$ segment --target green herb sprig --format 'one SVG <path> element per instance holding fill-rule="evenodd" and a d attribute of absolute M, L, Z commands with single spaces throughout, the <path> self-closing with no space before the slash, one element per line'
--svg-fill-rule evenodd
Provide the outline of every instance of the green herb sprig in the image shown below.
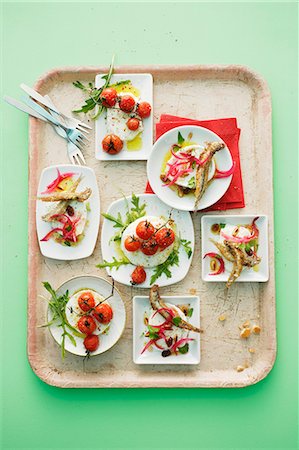
<path fill-rule="evenodd" d="M 192 242 L 185 239 L 180 239 L 180 243 L 183 247 L 188 257 L 189 260 L 192 254 L 192 249 L 190 245 L 191 243 Z"/>
<path fill-rule="evenodd" d="M 165 274 L 167 278 L 171 278 L 172 274 L 169 268 L 175 265 L 178 266 L 179 262 L 178 249 L 174 248 L 165 262 L 155 267 L 153 275 L 151 276 L 150 283 L 151 285 L 155 283 L 155 282 L 163 273 Z"/>
<path fill-rule="evenodd" d="M 80 109 L 72 111 L 75 113 L 82 113 L 80 112 L 86 113 L 93 110 L 97 105 L 99 106 L 98 111 L 91 119 L 95 119 L 99 117 L 105 108 L 100 100 L 100 96 L 103 90 L 109 86 L 111 78 L 113 73 L 114 67 L 114 55 L 112 61 L 110 65 L 108 73 L 101 78 L 105 80 L 104 85 L 100 88 L 96 88 L 92 82 L 90 82 L 86 85 L 79 81 L 72 82 L 74 86 L 82 90 L 89 95 L 84 104 Z"/>
<path fill-rule="evenodd" d="M 98 268 L 105 268 L 107 267 L 111 269 L 113 268 L 117 268 L 115 269 L 118 270 L 120 266 L 130 264 L 130 261 L 125 257 L 121 259 L 117 260 L 114 256 L 112 262 L 109 262 L 105 260 L 104 259 L 103 263 L 99 263 L 99 264 L 95 266 Z"/>
<path fill-rule="evenodd" d="M 57 326 L 62 328 L 62 332 L 61 353 L 63 360 L 65 356 L 65 340 L 67 336 L 74 346 L 76 346 L 76 342 L 73 335 L 84 338 L 85 336 L 69 324 L 67 320 L 65 311 L 66 305 L 69 300 L 69 294 L 67 290 L 64 295 L 58 296 L 55 291 L 47 281 L 42 283 L 45 288 L 50 294 L 51 298 L 48 302 L 49 307 L 52 314 L 52 320 L 41 327 L 49 327 L 56 323 L 57 323 Z M 71 331 L 72 334 L 67 331 L 67 329 Z"/>

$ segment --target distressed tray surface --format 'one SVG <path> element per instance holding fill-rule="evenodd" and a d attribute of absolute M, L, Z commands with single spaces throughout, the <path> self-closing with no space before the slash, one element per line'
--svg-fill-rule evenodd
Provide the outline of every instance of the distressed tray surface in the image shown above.
<path fill-rule="evenodd" d="M 55 288 L 72 276 L 83 275 L 96 275 L 108 278 L 105 269 L 99 270 L 95 266 L 101 259 L 100 238 L 101 228 L 94 254 L 90 258 L 72 262 L 61 262 L 44 258 L 39 251 L 35 227 L 35 202 L 37 186 L 42 169 L 47 165 L 67 163 L 66 142 L 56 135 L 52 127 L 35 119 L 30 119 L 29 178 L 29 258 L 28 327 L 28 358 L 33 369 L 39 377 L 47 383 L 61 387 L 241 387 L 258 382 L 268 374 L 274 364 L 276 352 L 275 295 L 273 233 L 272 153 L 271 130 L 271 102 L 268 88 L 259 76 L 242 66 L 128 66 L 116 68 L 116 73 L 151 72 L 154 78 L 154 122 L 158 120 L 161 113 L 165 113 L 199 119 L 236 117 L 241 130 L 240 149 L 246 207 L 241 210 L 230 210 L 227 214 L 266 214 L 269 218 L 269 252 L 270 280 L 266 283 L 236 283 L 227 294 L 222 283 L 206 283 L 201 280 L 200 233 L 200 213 L 193 214 L 196 240 L 193 262 L 187 277 L 181 283 L 160 289 L 163 295 L 186 294 L 199 295 L 201 302 L 201 325 L 205 331 L 201 338 L 201 363 L 196 366 L 137 366 L 132 361 L 132 296 L 145 294 L 144 290 L 117 284 L 127 309 L 127 320 L 125 332 L 117 345 L 107 353 L 83 362 L 82 358 L 67 353 L 66 361 L 61 361 L 60 352 L 48 329 L 36 327 L 44 323 L 46 315 L 46 303 L 37 296 L 44 293 L 40 282 L 47 279 Z M 112 162 L 98 161 L 94 158 L 94 134 L 91 132 L 91 142 L 85 153 L 87 165 L 95 170 L 100 191 L 102 212 L 106 210 L 110 203 L 119 198 L 121 194 L 143 193 L 146 181 L 146 161 L 131 162 L 121 161 Z M 53 70 L 37 81 L 36 88 L 43 94 L 49 94 L 55 104 L 66 114 L 82 104 L 84 97 L 81 91 L 71 86 L 74 80 L 88 81 L 94 80 L 95 74 L 107 71 L 107 67 L 80 67 Z M 259 323 L 262 328 L 261 334 L 251 336 L 248 341 L 239 339 L 239 325 L 247 320 Z M 248 363 L 249 367 L 242 372 L 237 372 L 236 367 Z M 228 317 L 224 323 L 217 319 L 222 313 Z M 250 346 L 257 351 L 252 355 L 248 350 Z M 123 176 L 130 173 L 130 177 Z"/>

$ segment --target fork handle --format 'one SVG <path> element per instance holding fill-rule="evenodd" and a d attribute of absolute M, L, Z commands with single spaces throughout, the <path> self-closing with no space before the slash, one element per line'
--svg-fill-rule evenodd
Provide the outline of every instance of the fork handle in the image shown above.
<path fill-rule="evenodd" d="M 65 129 L 65 127 L 61 122 L 57 120 L 49 113 L 42 107 L 30 98 L 28 97 L 29 98 L 24 98 L 23 100 L 27 105 L 33 109 L 39 114 L 49 121 L 50 122 L 57 126 L 59 126 Z"/>

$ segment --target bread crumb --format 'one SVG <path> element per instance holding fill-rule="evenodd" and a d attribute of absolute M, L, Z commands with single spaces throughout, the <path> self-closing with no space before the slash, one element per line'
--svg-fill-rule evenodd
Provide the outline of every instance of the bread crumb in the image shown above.
<path fill-rule="evenodd" d="M 226 315 L 222 314 L 224 315 L 220 315 L 218 318 L 218 320 L 222 322 L 226 320 L 227 319 Z"/>
<path fill-rule="evenodd" d="M 196 290 L 195 288 L 191 288 L 190 290 L 189 288 L 189 292 L 191 295 L 195 295 L 197 291 Z"/>
<path fill-rule="evenodd" d="M 251 332 L 250 328 L 246 327 L 248 328 L 245 328 L 241 331 L 240 336 L 241 338 L 246 339 L 250 336 Z"/>
<path fill-rule="evenodd" d="M 251 353 L 255 353 L 256 352 L 255 348 L 250 348 L 247 350 Z"/>
<path fill-rule="evenodd" d="M 254 325 L 252 329 L 253 333 L 258 334 L 260 334 L 261 330 L 261 327 L 258 325 Z"/>
<path fill-rule="evenodd" d="M 245 368 L 243 366 L 239 365 L 238 365 L 236 369 L 237 372 L 241 372 L 244 371 Z"/>
<path fill-rule="evenodd" d="M 242 324 L 242 328 L 249 328 L 250 326 L 250 321 L 248 320 Z"/>

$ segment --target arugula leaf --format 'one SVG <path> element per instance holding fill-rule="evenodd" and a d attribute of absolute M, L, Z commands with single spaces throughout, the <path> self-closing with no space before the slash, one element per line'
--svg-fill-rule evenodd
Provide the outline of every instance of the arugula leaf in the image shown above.
<path fill-rule="evenodd" d="M 117 217 L 115 217 L 106 213 L 102 213 L 102 216 L 111 221 L 115 222 L 114 228 L 123 228 L 127 225 L 125 224 L 124 224 L 120 213 L 118 211 L 118 213 Z"/>
<path fill-rule="evenodd" d="M 188 353 L 189 349 L 189 344 L 187 343 L 185 343 L 185 345 L 181 347 L 178 348 L 179 353 L 184 354 Z"/>
<path fill-rule="evenodd" d="M 178 266 L 179 260 L 178 253 L 178 249 L 173 249 L 169 256 L 165 262 L 159 265 L 154 268 L 154 272 L 150 280 L 150 285 L 154 284 L 157 279 L 164 273 L 165 274 L 167 278 L 171 278 L 172 275 L 170 270 L 168 268 L 175 265 Z"/>
<path fill-rule="evenodd" d="M 74 113 L 82 113 L 80 112 L 86 113 L 93 110 L 98 104 L 99 106 L 98 112 L 91 118 L 96 119 L 103 112 L 104 108 L 100 100 L 100 96 L 103 90 L 107 88 L 109 85 L 113 71 L 114 65 L 114 55 L 112 61 L 110 65 L 108 73 L 101 78 L 105 80 L 104 85 L 99 89 L 95 87 L 93 83 L 90 82 L 86 85 L 79 81 L 72 82 L 75 87 L 80 89 L 88 95 L 88 97 L 85 101 L 84 105 L 78 110 L 73 110 Z"/>
<path fill-rule="evenodd" d="M 181 322 L 182 318 L 181 320 L 181 317 L 177 316 L 173 318 L 172 321 L 174 325 L 178 326 Z"/>
<path fill-rule="evenodd" d="M 193 313 L 194 308 L 193 310 L 193 308 L 189 308 L 187 313 L 187 317 L 192 317 Z"/>
<path fill-rule="evenodd" d="M 182 133 L 178 132 L 178 144 L 181 145 L 185 142 L 185 140 L 181 134 Z"/>
<path fill-rule="evenodd" d="M 123 85 L 130 85 L 132 84 L 131 80 L 123 80 L 119 81 L 115 83 L 110 85 L 110 87 L 117 87 Z"/>
<path fill-rule="evenodd" d="M 66 357 L 65 356 L 65 339 L 67 336 L 74 346 L 76 346 L 76 342 L 73 335 L 83 338 L 86 336 L 79 332 L 74 327 L 70 325 L 67 319 L 65 311 L 66 305 L 69 300 L 69 292 L 67 291 L 62 296 L 57 296 L 57 294 L 48 282 L 44 282 L 42 283 L 46 290 L 50 293 L 51 297 L 50 301 L 48 302 L 49 306 L 52 313 L 52 320 L 47 323 L 42 327 L 49 327 L 56 322 L 58 323 L 58 327 L 62 327 L 62 337 L 61 350 L 62 358 Z M 67 330 L 68 328 L 72 333 L 71 335 Z"/>
<path fill-rule="evenodd" d="M 110 269 L 115 268 L 116 268 L 117 271 L 121 265 L 125 265 L 130 264 L 130 261 L 125 257 L 119 260 L 117 260 L 114 256 L 112 262 L 108 262 L 105 260 L 101 263 L 95 266 L 98 268 L 102 268 L 109 267 Z"/>
<path fill-rule="evenodd" d="M 180 242 L 184 248 L 184 249 L 187 254 L 189 260 L 192 254 L 192 250 L 190 246 L 191 243 L 192 242 L 185 239 L 180 239 Z"/>
<path fill-rule="evenodd" d="M 126 225 L 128 225 L 138 219 L 142 217 L 146 214 L 145 207 L 146 209 L 146 205 L 144 202 L 141 206 L 139 203 L 141 199 L 133 193 L 132 195 L 131 202 L 133 206 L 134 207 L 129 207 L 128 202 L 127 205 L 127 214 L 126 212 L 127 220 Z"/>

